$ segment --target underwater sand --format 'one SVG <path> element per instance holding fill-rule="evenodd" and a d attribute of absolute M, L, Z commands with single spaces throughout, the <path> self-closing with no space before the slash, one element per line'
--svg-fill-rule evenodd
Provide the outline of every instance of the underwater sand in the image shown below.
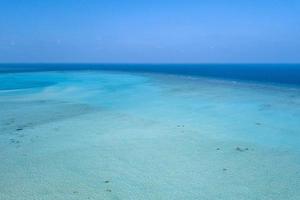
<path fill-rule="evenodd" d="M 0 74 L 0 200 L 76 200 L 88 199 L 169 200 L 197 199 L 220 200 L 298 200 L 300 196 L 300 89 L 296 87 L 278 85 L 236 82 L 184 76 L 94 71 L 85 72 L 54 72 L 14 73 Z"/>

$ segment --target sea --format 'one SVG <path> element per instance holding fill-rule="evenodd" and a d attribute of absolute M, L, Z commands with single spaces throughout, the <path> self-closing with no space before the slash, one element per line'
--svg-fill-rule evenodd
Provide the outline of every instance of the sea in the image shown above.
<path fill-rule="evenodd" d="M 55 64 L 36 64 L 0 64 L 0 200 L 187 200 L 300 200 L 300 64 Z"/>

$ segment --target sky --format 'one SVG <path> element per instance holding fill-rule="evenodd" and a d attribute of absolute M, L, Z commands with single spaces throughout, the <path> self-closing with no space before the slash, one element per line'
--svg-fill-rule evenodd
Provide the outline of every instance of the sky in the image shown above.
<path fill-rule="evenodd" d="M 300 63 L 300 0 L 176 0 L 105 0 L 0 0 L 0 63 L 14 62 L 21 63 L 25 62 L 44 63 L 192 63 Z"/>

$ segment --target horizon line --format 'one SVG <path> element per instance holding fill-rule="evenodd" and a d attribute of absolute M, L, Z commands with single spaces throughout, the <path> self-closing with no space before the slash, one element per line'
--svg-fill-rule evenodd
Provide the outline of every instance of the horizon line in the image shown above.
<path fill-rule="evenodd" d="M 228 62 L 218 63 L 220 62 L 214 63 L 210 62 L 204 63 L 206 62 L 193 63 L 185 62 L 187 63 L 182 62 L 174 63 L 160 62 L 162 63 L 151 63 L 139 62 L 141 63 L 135 62 L 0 62 L 0 65 L 16 65 L 21 64 L 46 65 L 64 64 L 68 65 L 77 64 L 96 65 L 285 65 L 283 64 L 290 65 L 300 65 L 300 62 L 275 62 L 256 62 L 258 63 L 252 62 L 247 62 L 249 63 L 243 62 L 240 63 L 236 62 L 231 62 L 233 63 Z"/>

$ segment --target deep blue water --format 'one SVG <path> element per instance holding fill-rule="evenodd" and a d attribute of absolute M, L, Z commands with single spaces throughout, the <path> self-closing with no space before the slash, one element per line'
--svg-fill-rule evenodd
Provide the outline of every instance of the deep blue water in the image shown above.
<path fill-rule="evenodd" d="M 211 77 L 225 79 L 240 80 L 264 82 L 300 85 L 300 64 L 0 64 L 0 72 L 18 72 L 31 71 L 74 70 L 102 70 L 140 72 L 149 72 L 173 74 L 177 74 L 195 76 Z"/>

